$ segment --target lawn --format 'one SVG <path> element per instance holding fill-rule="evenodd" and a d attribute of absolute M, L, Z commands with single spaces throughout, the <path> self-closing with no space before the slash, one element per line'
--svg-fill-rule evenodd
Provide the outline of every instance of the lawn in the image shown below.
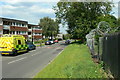
<path fill-rule="evenodd" d="M 38 47 L 43 46 L 46 44 L 44 43 L 40 44 L 42 45 L 38 44 L 34 44 Z"/>
<path fill-rule="evenodd" d="M 106 78 L 106 76 L 103 70 L 102 69 L 100 64 L 98 64 L 94 63 L 92 59 L 89 51 L 86 45 L 74 43 L 75 44 L 71 44 L 65 48 L 63 52 L 50 64 L 37 74 L 34 78 Z"/>

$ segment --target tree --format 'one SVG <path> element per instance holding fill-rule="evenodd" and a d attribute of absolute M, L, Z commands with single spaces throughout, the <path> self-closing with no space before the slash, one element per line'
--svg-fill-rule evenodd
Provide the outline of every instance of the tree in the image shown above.
<path fill-rule="evenodd" d="M 67 24 L 68 26 L 68 33 L 72 35 L 72 37 L 77 39 L 80 38 L 84 41 L 85 40 L 85 36 L 88 32 L 89 33 L 90 30 L 96 28 L 98 23 L 99 23 L 98 17 L 104 15 L 105 15 L 105 16 L 109 14 L 112 9 L 112 6 L 110 4 L 112 3 L 108 2 L 71 2 L 73 3 L 69 2 L 59 2 L 58 1 L 57 6 L 54 7 L 54 10 L 57 12 L 55 12 L 58 22 L 64 24 L 62 25 Z"/>
<path fill-rule="evenodd" d="M 57 35 L 59 31 L 59 29 L 58 22 L 57 22 L 52 19 L 48 17 L 43 17 L 45 18 L 40 19 L 40 21 L 39 25 L 42 26 L 43 32 L 43 36 L 47 37 L 51 37 L 52 38 L 56 36 L 57 36 Z"/>
<path fill-rule="evenodd" d="M 64 40 L 71 39 L 71 35 L 69 34 L 64 34 L 63 37 Z"/>
<path fill-rule="evenodd" d="M 109 23 L 112 29 L 113 26 L 113 28 L 118 26 L 117 18 L 115 16 L 111 15 L 107 14 L 109 15 L 103 16 L 98 17 L 98 21 L 100 22 L 101 21 L 105 21 Z"/>
<path fill-rule="evenodd" d="M 118 18 L 118 25 L 120 28 L 120 18 Z"/>

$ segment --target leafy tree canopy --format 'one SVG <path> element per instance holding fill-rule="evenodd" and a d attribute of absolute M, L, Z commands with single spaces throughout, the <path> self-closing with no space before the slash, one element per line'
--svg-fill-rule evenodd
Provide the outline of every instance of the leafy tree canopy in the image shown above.
<path fill-rule="evenodd" d="M 105 18 L 103 17 L 104 18 L 98 18 L 101 16 L 105 15 L 105 16 L 109 14 L 111 12 L 112 8 L 112 6 L 110 2 L 59 2 L 58 1 L 57 6 L 54 7 L 54 10 L 57 12 L 55 12 L 57 19 L 58 22 L 64 24 L 62 25 L 67 24 L 68 26 L 69 31 L 68 29 L 67 32 L 72 35 L 72 37 L 78 39 L 78 38 L 83 39 L 83 41 L 85 40 L 85 36 L 88 32 L 89 33 L 90 30 L 96 28 L 100 20 L 101 19 L 101 20 Z M 112 15 L 111 18 L 113 19 Z"/>
<path fill-rule="evenodd" d="M 58 34 L 59 30 L 59 28 L 58 24 L 59 26 L 58 22 L 57 22 L 52 19 L 48 17 L 43 17 L 45 18 L 40 19 L 40 21 L 39 25 L 41 25 L 43 30 L 43 36 L 49 37 L 53 37 L 54 35 L 54 37 Z"/>

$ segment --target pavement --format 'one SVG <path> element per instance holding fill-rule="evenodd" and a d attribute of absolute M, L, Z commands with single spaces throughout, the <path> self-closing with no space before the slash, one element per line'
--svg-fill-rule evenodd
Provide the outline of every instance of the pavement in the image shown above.
<path fill-rule="evenodd" d="M 37 47 L 37 49 L 35 50 L 30 51 L 27 53 L 23 53 L 16 56 L 2 56 L 2 78 L 32 78 L 45 67 L 64 49 L 67 45 L 66 46 L 62 40 L 61 42 L 51 45 L 47 45 L 43 47 Z"/>

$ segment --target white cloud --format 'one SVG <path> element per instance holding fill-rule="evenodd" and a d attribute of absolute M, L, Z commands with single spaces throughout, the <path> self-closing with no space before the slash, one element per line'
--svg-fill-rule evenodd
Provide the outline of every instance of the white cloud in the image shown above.
<path fill-rule="evenodd" d="M 118 3 L 120 0 L 113 0 L 114 6 L 112 9 L 112 13 L 115 13 L 111 15 L 115 16 L 117 19 L 118 17 Z"/>
<path fill-rule="evenodd" d="M 116 2 L 119 2 L 120 0 L 113 0 L 114 4 Z"/>
<path fill-rule="evenodd" d="M 2 10 L 7 9 L 14 9 L 18 8 L 11 5 L 3 5 L 0 7 L 4 9 Z"/>
<path fill-rule="evenodd" d="M 86 2 L 86 0 L 0 0 L 6 2 L 13 4 L 21 2 L 55 2 L 64 1 L 77 2 L 77 1 L 82 2 Z M 87 0 L 90 2 L 99 2 L 103 1 L 104 2 L 108 0 Z M 120 0 L 110 0 L 108 1 L 118 2 Z"/>
<path fill-rule="evenodd" d="M 58 2 L 60 0 L 0 0 L 1 1 L 7 2 L 13 4 L 21 2 Z"/>
<path fill-rule="evenodd" d="M 114 6 L 117 7 L 118 7 L 118 3 L 114 3 Z"/>
<path fill-rule="evenodd" d="M 34 13 L 53 13 L 54 15 L 54 10 L 50 8 L 42 8 L 39 6 L 33 5 L 35 6 L 33 6 L 29 9 Z"/>
<path fill-rule="evenodd" d="M 47 16 L 51 18 L 54 18 L 55 17 L 54 10 L 52 8 L 53 4 L 49 3 L 50 4 L 43 3 L 45 4 L 39 5 L 42 3 L 36 3 L 32 2 L 34 3 L 30 2 L 32 3 L 26 2 L 22 3 L 18 3 L 14 4 L 9 3 L 0 5 L 0 9 L 2 13 L 0 13 L 1 18 L 2 17 L 5 17 L 19 19 L 27 20 L 29 23 L 33 23 L 37 24 L 40 18 Z"/>
<path fill-rule="evenodd" d="M 44 8 L 39 10 L 38 11 L 38 12 L 45 13 L 54 13 L 54 10 L 52 9 L 46 8 L 48 9 Z"/>

